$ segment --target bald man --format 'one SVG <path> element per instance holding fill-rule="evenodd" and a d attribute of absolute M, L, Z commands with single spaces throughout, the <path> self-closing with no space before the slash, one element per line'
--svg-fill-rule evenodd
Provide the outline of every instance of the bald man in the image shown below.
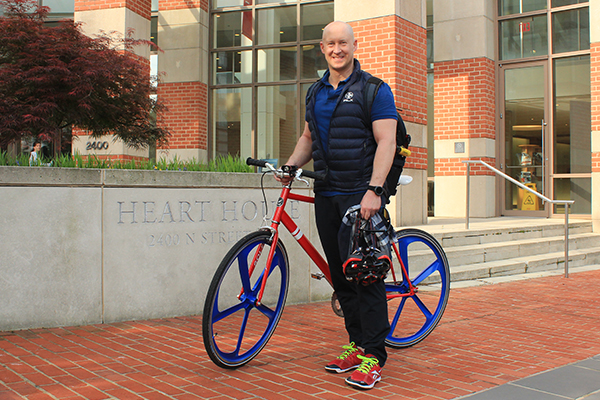
<path fill-rule="evenodd" d="M 382 84 L 373 103 L 370 121 L 365 121 L 363 87 L 371 75 L 361 70 L 359 62 L 353 57 L 358 45 L 352 27 L 345 22 L 335 21 L 325 26 L 320 46 L 329 67 L 322 79 L 313 84 L 307 102 L 304 130 L 287 164 L 301 167 L 313 158 L 315 171 L 325 174 L 326 180 L 315 181 L 315 210 L 317 227 L 330 269 L 334 288 L 344 313 L 345 325 L 349 338 L 349 344 L 343 346 L 343 353 L 324 367 L 327 371 L 335 373 L 353 372 L 344 382 L 359 389 L 371 389 L 381 378 L 381 370 L 387 359 L 385 341 L 390 329 L 384 280 L 365 286 L 346 280 L 342 264 L 347 258 L 351 237 L 351 228 L 342 222 L 347 209 L 360 203 L 360 215 L 366 219 L 382 212 L 387 200 L 383 186 L 393 160 L 396 147 L 396 133 L 397 115 L 393 95 L 388 84 Z"/>

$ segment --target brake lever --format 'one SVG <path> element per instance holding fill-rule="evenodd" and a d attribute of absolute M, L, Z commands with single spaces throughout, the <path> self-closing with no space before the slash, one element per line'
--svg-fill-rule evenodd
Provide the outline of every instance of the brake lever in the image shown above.
<path fill-rule="evenodd" d="M 295 179 L 299 181 L 303 182 L 308 186 L 310 186 L 310 183 L 306 180 L 302 178 L 301 179 L 302 169 L 298 168 L 296 172 Z"/>

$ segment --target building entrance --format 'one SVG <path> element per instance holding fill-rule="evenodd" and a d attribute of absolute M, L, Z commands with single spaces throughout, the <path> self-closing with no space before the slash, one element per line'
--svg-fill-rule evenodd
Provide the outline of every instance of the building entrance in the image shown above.
<path fill-rule="evenodd" d="M 502 134 L 501 169 L 510 176 L 539 193 L 548 196 L 548 170 L 550 150 L 548 135 L 547 89 L 545 84 L 547 80 L 547 62 L 539 62 L 500 67 L 503 92 L 500 120 Z M 504 215 L 519 215 L 542 216 L 547 215 L 549 211 L 538 197 L 510 182 L 504 180 L 501 188 L 502 209 Z"/>

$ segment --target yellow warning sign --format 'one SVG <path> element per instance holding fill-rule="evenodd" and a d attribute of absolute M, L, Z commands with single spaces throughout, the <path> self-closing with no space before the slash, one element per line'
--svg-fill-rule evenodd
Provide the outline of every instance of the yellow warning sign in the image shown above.
<path fill-rule="evenodd" d="M 539 210 L 539 201 L 538 197 L 528 191 L 522 189 L 519 190 L 523 192 L 521 198 L 521 210 L 528 210 L 532 211 Z M 525 186 L 537 191 L 535 183 L 530 183 Z"/>

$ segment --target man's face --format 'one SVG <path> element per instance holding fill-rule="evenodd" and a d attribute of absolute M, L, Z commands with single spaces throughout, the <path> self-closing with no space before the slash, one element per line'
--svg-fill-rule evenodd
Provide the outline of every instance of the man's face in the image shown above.
<path fill-rule="evenodd" d="M 323 38 L 320 44 L 322 53 L 324 54 L 330 70 L 336 71 L 341 73 L 348 69 L 352 69 L 353 63 L 354 53 L 356 49 L 357 41 L 354 39 L 351 31 L 346 25 L 333 23 L 328 26 L 324 32 Z"/>

